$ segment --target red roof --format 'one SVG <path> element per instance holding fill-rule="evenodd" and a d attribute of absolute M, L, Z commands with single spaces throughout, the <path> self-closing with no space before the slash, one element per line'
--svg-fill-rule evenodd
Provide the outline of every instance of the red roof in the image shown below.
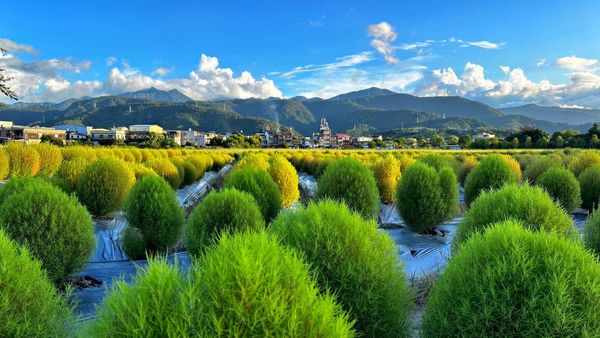
<path fill-rule="evenodd" d="M 349 138 L 350 136 L 349 134 L 345 134 L 342 133 L 334 135 L 337 137 L 335 138 Z"/>

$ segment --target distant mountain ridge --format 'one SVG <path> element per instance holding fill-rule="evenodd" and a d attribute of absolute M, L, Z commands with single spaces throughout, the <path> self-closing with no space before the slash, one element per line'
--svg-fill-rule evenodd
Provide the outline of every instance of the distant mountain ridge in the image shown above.
<path fill-rule="evenodd" d="M 510 115 L 522 115 L 548 121 L 573 124 L 591 123 L 600 121 L 600 109 L 567 108 L 563 107 L 547 106 L 541 106 L 534 104 L 528 104 L 526 105 L 499 109 L 503 114 Z"/>
<path fill-rule="evenodd" d="M 576 119 L 541 119 L 534 113 L 540 106 L 528 106 L 498 109 L 480 102 L 456 96 L 438 97 L 420 97 L 373 87 L 367 89 L 343 94 L 327 99 L 302 97 L 257 99 L 224 99 L 216 101 L 194 101 L 175 89 L 167 91 L 153 88 L 112 96 L 72 99 L 59 103 L 22 103 L 0 106 L 0 120 L 13 120 L 17 124 L 38 124 L 51 125 L 69 123 L 91 125 L 97 127 L 108 127 L 141 123 L 155 123 L 169 129 L 185 129 L 189 128 L 227 132 L 242 130 L 252 134 L 267 126 L 290 126 L 303 135 L 310 135 L 318 129 L 320 118 L 326 117 L 335 132 L 348 132 L 352 134 L 374 133 L 411 128 L 450 130 L 461 133 L 483 130 L 514 130 L 524 126 L 536 126 L 550 132 L 566 129 L 585 130 L 594 120 L 595 112 L 584 110 L 587 118 L 583 123 L 577 123 Z M 557 107 L 541 107 L 544 112 L 555 112 Z"/>

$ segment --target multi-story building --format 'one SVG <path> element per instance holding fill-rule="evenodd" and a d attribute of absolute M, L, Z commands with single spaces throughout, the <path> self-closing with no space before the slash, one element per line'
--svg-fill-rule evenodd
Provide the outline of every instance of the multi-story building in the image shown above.
<path fill-rule="evenodd" d="M 475 140 L 489 140 L 495 137 L 496 137 L 496 135 L 491 133 L 485 132 L 480 132 L 480 133 L 473 135 L 472 139 Z"/>
<path fill-rule="evenodd" d="M 129 141 L 134 142 L 141 142 L 145 141 L 150 138 L 151 135 L 158 135 L 156 136 L 164 135 L 164 131 L 163 128 L 157 125 L 138 125 L 130 125 L 129 130 L 127 137 Z"/>
<path fill-rule="evenodd" d="M 349 146 L 351 142 L 351 137 L 349 134 L 341 133 L 337 133 L 339 134 L 335 134 L 335 137 L 338 148 L 339 147 Z"/>
<path fill-rule="evenodd" d="M 93 128 L 89 126 L 73 125 L 58 125 L 53 128 L 59 130 L 63 130 L 66 132 L 66 136 L 67 140 L 71 140 L 82 141 L 91 138 L 91 132 Z"/>
<path fill-rule="evenodd" d="M 327 121 L 326 118 L 321 118 L 319 131 L 315 134 L 313 134 L 313 138 L 315 142 L 315 144 L 319 147 L 327 148 L 331 147 L 335 143 L 335 139 Z"/>
<path fill-rule="evenodd" d="M 125 141 L 127 136 L 128 129 L 124 127 L 119 127 L 117 128 L 106 129 L 102 128 L 93 128 L 91 131 L 91 138 L 94 142 L 102 144 L 103 143 L 113 143 L 119 141 Z"/>
<path fill-rule="evenodd" d="M 210 143 L 211 139 L 217 136 L 218 136 L 218 134 L 214 132 L 201 132 L 198 137 L 197 140 L 197 145 L 200 147 L 206 147 L 210 145 Z M 226 139 L 226 136 L 224 136 L 224 139 Z"/>
<path fill-rule="evenodd" d="M 166 130 L 166 136 L 169 138 L 174 139 L 176 143 L 180 146 L 185 145 L 185 144 L 183 141 L 183 131 L 179 130 Z"/>
<path fill-rule="evenodd" d="M 198 146 L 198 139 L 200 135 L 199 131 L 195 131 L 190 128 L 186 131 L 183 131 L 182 140 L 182 145 L 185 146 L 187 145 Z"/>
<path fill-rule="evenodd" d="M 66 132 L 63 130 L 59 130 L 52 128 L 39 127 L 19 126 L 13 125 L 10 129 L 10 138 L 14 140 L 21 141 L 27 144 L 31 144 L 40 143 L 43 136 L 48 136 L 52 137 L 57 140 L 66 141 Z"/>

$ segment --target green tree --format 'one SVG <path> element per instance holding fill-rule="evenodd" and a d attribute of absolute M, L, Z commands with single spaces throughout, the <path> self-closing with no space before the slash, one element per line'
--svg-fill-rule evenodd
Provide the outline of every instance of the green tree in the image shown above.
<path fill-rule="evenodd" d="M 11 99 L 15 100 L 19 100 L 17 95 L 7 84 L 7 82 L 11 81 L 13 78 L 9 76 L 5 75 L 6 68 L 0 67 L 0 93 L 1 93 L 7 96 Z M 0 48 L 0 58 L 4 57 L 7 51 L 3 48 Z"/>
<path fill-rule="evenodd" d="M 516 148 L 515 149 L 519 148 L 520 143 L 518 138 L 516 137 L 514 137 L 511 142 L 512 148 Z"/>
<path fill-rule="evenodd" d="M 460 136 L 459 139 L 458 143 L 461 148 L 470 148 L 472 143 L 472 139 L 470 135 L 462 135 L 464 136 Z"/>
<path fill-rule="evenodd" d="M 600 142 L 597 134 L 592 134 L 589 143 L 589 147 L 592 148 L 598 148 L 598 147 L 600 144 Z"/>
<path fill-rule="evenodd" d="M 558 135 L 555 140 L 555 144 L 556 148 L 560 148 L 564 147 L 565 142 L 564 141 L 563 137 L 560 135 Z"/>
<path fill-rule="evenodd" d="M 531 148 L 532 146 L 532 140 L 531 136 L 527 136 L 525 139 L 525 140 L 524 144 L 525 148 Z"/>
<path fill-rule="evenodd" d="M 459 137 L 454 135 L 448 136 L 447 143 L 451 145 L 455 145 L 459 143 Z"/>
<path fill-rule="evenodd" d="M 431 146 L 437 148 L 441 146 L 445 143 L 445 141 L 444 137 L 438 134 L 435 134 L 431 137 L 430 142 Z"/>

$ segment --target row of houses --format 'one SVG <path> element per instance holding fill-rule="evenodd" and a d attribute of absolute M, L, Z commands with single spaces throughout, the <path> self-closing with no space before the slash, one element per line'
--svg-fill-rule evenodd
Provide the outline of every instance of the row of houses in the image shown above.
<path fill-rule="evenodd" d="M 0 141 L 5 142 L 11 140 L 20 141 L 30 144 L 40 143 L 44 136 L 65 142 L 68 141 L 90 141 L 99 144 L 123 142 L 137 143 L 141 143 L 149 139 L 152 135 L 159 136 L 164 136 L 172 139 L 179 145 L 183 146 L 187 145 L 205 147 L 209 145 L 211 139 L 218 135 L 213 132 L 201 132 L 190 129 L 186 130 L 166 130 L 157 125 L 132 125 L 128 127 L 98 128 L 94 128 L 89 126 L 71 125 L 58 125 L 53 127 L 25 126 L 16 125 L 9 121 L 0 121 Z"/>

